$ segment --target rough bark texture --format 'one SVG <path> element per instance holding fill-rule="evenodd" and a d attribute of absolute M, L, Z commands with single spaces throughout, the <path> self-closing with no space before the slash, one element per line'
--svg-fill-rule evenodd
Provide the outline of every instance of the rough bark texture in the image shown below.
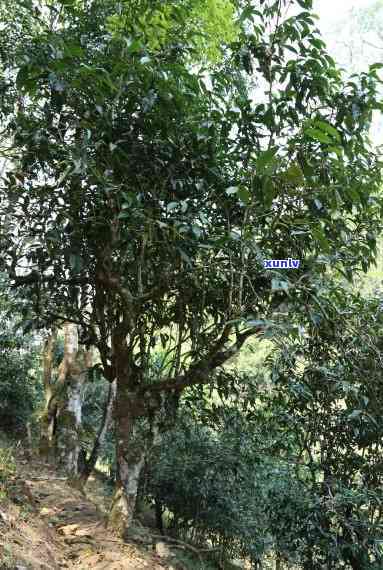
<path fill-rule="evenodd" d="M 121 389 L 117 391 L 116 410 L 116 436 L 117 470 L 116 487 L 109 519 L 109 525 L 119 536 L 123 536 L 133 520 L 140 474 L 143 467 L 145 458 L 144 443 L 139 432 L 139 404 L 134 393 L 130 393 L 126 390 Z"/>
<path fill-rule="evenodd" d="M 111 423 L 114 404 L 116 396 L 117 381 L 115 380 L 110 383 L 108 395 L 101 424 L 97 435 L 94 444 L 90 457 L 85 463 L 84 467 L 81 473 L 80 478 L 82 485 L 86 483 L 95 466 L 101 449 L 105 441 L 106 436 Z"/>
<path fill-rule="evenodd" d="M 79 458 L 81 447 L 80 440 L 80 436 L 82 424 L 82 400 L 83 386 L 86 380 L 88 367 L 91 365 L 91 354 L 86 352 L 79 347 L 77 326 L 71 323 L 66 323 L 64 326 L 65 337 L 64 344 L 64 357 L 59 369 L 59 381 L 66 385 L 65 397 L 59 410 L 58 419 L 59 425 L 56 440 L 56 452 L 58 465 L 66 471 L 70 477 L 74 479 L 78 477 L 78 472 Z"/>
<path fill-rule="evenodd" d="M 168 429 L 174 422 L 175 414 L 171 407 L 164 406 L 167 401 L 165 393 L 154 401 L 149 402 L 142 399 L 140 395 L 135 392 L 121 389 L 117 394 L 115 410 L 116 414 L 116 443 L 117 469 L 116 488 L 109 520 L 109 524 L 121 537 L 128 531 L 134 516 L 140 475 L 152 446 L 159 443 L 161 431 Z M 159 528 L 162 529 L 162 514 L 157 510 Z M 148 407 L 151 403 L 151 421 L 148 421 Z M 177 406 L 178 398 L 171 405 Z M 161 508 L 158 503 L 157 507 Z"/>
<path fill-rule="evenodd" d="M 43 379 L 45 404 L 43 413 L 40 424 L 40 434 L 39 451 L 41 456 L 48 458 L 53 458 L 54 452 L 54 429 L 57 410 L 53 395 L 53 380 L 52 376 L 53 370 L 54 350 L 57 338 L 57 331 L 53 330 L 45 340 L 43 348 Z"/>

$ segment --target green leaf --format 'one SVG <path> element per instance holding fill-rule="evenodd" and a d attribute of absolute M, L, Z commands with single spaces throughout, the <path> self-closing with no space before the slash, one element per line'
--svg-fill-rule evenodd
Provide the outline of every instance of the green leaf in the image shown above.
<path fill-rule="evenodd" d="M 251 195 L 248 189 L 244 188 L 240 188 L 238 192 L 237 193 L 238 196 L 243 203 L 247 205 L 251 202 Z"/>
<path fill-rule="evenodd" d="M 78 44 L 73 43 L 71 44 L 66 44 L 64 47 L 64 52 L 65 56 L 70 57 L 80 57 L 83 55 L 84 51 L 82 47 Z"/>
<path fill-rule="evenodd" d="M 327 254 L 330 250 L 330 246 L 329 242 L 324 233 L 320 227 L 317 227 L 312 229 L 312 234 L 314 239 Z"/>
<path fill-rule="evenodd" d="M 248 6 L 243 9 L 239 20 L 241 23 L 248 19 L 251 19 L 254 14 L 255 14 L 256 10 L 252 6 Z"/>
<path fill-rule="evenodd" d="M 320 130 L 319 129 L 311 128 L 307 128 L 304 132 L 305 132 L 305 134 L 313 139 L 326 144 L 332 144 L 333 142 L 332 138 Z"/>
<path fill-rule="evenodd" d="M 382 69 L 383 67 L 383 63 L 375 63 L 369 66 L 369 71 L 373 71 L 378 69 Z"/>
<path fill-rule="evenodd" d="M 304 184 L 304 179 L 302 171 L 299 165 L 292 163 L 287 170 L 283 175 L 283 176 L 288 182 L 293 183 L 300 185 Z"/>
<path fill-rule="evenodd" d="M 303 8 L 309 10 L 311 10 L 313 6 L 313 0 L 297 0 L 297 3 Z"/>
<path fill-rule="evenodd" d="M 270 128 L 273 127 L 274 123 L 274 116 L 272 108 L 270 107 L 263 116 L 264 124 Z"/>
<path fill-rule="evenodd" d="M 329 123 L 322 120 L 315 120 L 314 124 L 320 129 L 326 133 L 333 137 L 339 142 L 341 142 L 341 138 L 340 134 L 336 128 L 334 127 Z"/>
<path fill-rule="evenodd" d="M 316 48 L 321 50 L 321 49 L 326 47 L 326 43 L 321 40 L 317 38 L 310 38 L 309 40 L 310 44 L 314 45 Z"/>
<path fill-rule="evenodd" d="M 298 52 L 294 47 L 289 45 L 285 45 L 285 49 L 287 49 L 292 52 L 296 54 L 298 54 Z"/>
<path fill-rule="evenodd" d="M 267 176 L 264 176 L 263 179 L 262 183 L 263 199 L 265 208 L 270 208 L 274 199 L 276 195 L 276 191 L 275 186 L 271 177 Z"/>
<path fill-rule="evenodd" d="M 342 157 L 343 155 L 343 148 L 339 146 L 329 146 L 328 149 L 329 152 L 334 152 L 338 157 Z"/>
<path fill-rule="evenodd" d="M 262 152 L 259 155 L 256 161 L 256 171 L 262 173 L 265 169 L 265 167 L 269 166 L 276 163 L 275 155 L 276 155 L 278 148 L 274 147 Z"/>
<path fill-rule="evenodd" d="M 141 42 L 137 39 L 134 40 L 129 42 L 127 42 L 128 46 L 127 50 L 129 54 L 132 54 L 140 52 L 143 48 L 143 46 Z"/>

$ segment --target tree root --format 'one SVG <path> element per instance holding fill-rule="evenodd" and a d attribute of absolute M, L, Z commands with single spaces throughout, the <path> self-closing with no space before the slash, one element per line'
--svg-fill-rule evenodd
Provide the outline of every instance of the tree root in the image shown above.
<path fill-rule="evenodd" d="M 202 555 L 205 553 L 211 553 L 221 549 L 219 547 L 213 548 L 203 548 L 201 549 L 191 545 L 179 539 L 175 539 L 175 538 L 164 535 L 156 534 L 149 532 L 147 533 L 153 538 L 157 538 L 164 542 L 174 543 L 174 548 L 181 548 L 189 550 L 198 556 L 202 563 Z"/>
<path fill-rule="evenodd" d="M 68 479 L 68 477 L 28 477 L 28 480 L 35 481 L 47 481 L 45 480 L 51 481 L 49 480 L 67 481 Z"/>

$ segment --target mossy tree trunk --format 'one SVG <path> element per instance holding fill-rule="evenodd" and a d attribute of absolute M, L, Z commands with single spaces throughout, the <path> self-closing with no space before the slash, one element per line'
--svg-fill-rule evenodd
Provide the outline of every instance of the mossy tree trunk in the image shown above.
<path fill-rule="evenodd" d="M 123 536 L 131 524 L 134 515 L 139 481 L 145 458 L 145 445 L 140 433 L 139 403 L 134 393 L 125 392 L 117 395 L 116 408 L 116 460 L 117 464 L 116 485 L 109 520 L 109 525 L 119 536 Z"/>
<path fill-rule="evenodd" d="M 45 403 L 43 412 L 40 423 L 40 433 L 39 452 L 42 457 L 53 458 L 54 452 L 54 430 L 57 407 L 54 396 L 53 373 L 54 355 L 54 351 L 57 339 L 57 330 L 53 329 L 48 335 L 44 342 L 43 349 L 43 373 L 44 395 Z"/>
<path fill-rule="evenodd" d="M 159 395 L 155 398 L 149 396 L 145 397 L 140 390 L 132 388 L 140 384 L 133 381 L 128 382 L 126 377 L 117 380 L 117 391 L 115 407 L 116 447 L 116 486 L 109 518 L 109 527 L 120 536 L 124 537 L 130 526 L 134 517 L 140 477 L 143 467 L 153 445 L 158 445 L 161 429 L 166 429 L 166 423 L 173 425 L 174 421 L 174 414 L 164 408 L 165 394 Z M 174 402 L 178 402 L 177 397 Z"/>
<path fill-rule="evenodd" d="M 128 344 L 127 338 L 123 327 L 112 335 L 112 347 L 115 364 L 117 387 L 114 413 L 116 434 L 116 486 L 109 518 L 109 527 L 120 536 L 124 536 L 132 521 L 135 509 L 139 480 L 145 458 L 145 437 L 142 431 L 143 419 L 145 415 L 144 401 L 140 389 L 140 369 L 135 365 L 133 350 Z"/>
<path fill-rule="evenodd" d="M 64 469 L 71 478 L 77 479 L 79 475 L 79 458 L 81 447 L 83 388 L 86 381 L 88 369 L 91 365 L 91 352 L 83 350 L 79 345 L 77 326 L 67 322 L 64 326 L 64 357 L 59 369 L 59 382 L 65 386 L 60 402 L 57 420 L 58 424 L 56 438 L 56 454 L 58 466 Z"/>
<path fill-rule="evenodd" d="M 109 519 L 109 525 L 118 535 L 123 537 L 131 525 L 135 511 L 140 475 L 153 447 L 159 443 L 162 432 L 174 425 L 178 403 L 178 396 L 174 395 L 166 398 L 166 394 L 160 394 L 154 398 L 149 396 L 145 397 L 140 391 L 121 390 L 117 390 L 115 410 L 116 438 L 116 486 Z M 162 533 L 162 512 L 157 511 L 159 526 Z M 171 406 L 165 406 L 166 402 L 171 402 Z"/>

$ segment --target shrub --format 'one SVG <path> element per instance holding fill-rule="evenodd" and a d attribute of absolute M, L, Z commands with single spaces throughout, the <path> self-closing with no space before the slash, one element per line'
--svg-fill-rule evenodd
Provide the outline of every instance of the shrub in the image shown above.
<path fill-rule="evenodd" d="M 7 330 L 0 331 L 0 429 L 8 433 L 23 432 L 27 421 L 32 420 L 32 415 L 37 408 L 42 398 L 42 389 L 37 348 L 32 345 L 30 337 L 23 337 Z"/>

